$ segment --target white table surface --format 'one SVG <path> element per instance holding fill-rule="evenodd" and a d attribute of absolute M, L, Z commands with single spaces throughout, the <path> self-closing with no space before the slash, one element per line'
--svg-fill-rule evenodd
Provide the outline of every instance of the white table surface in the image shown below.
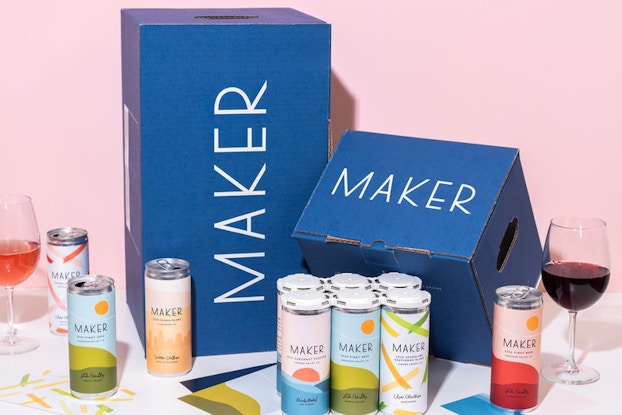
<path fill-rule="evenodd" d="M 620 409 L 618 393 L 622 390 L 622 293 L 607 293 L 598 303 L 588 310 L 579 313 L 576 340 L 578 360 L 599 370 L 602 378 L 594 384 L 577 386 L 554 384 L 544 380 L 540 381 L 540 405 L 532 414 L 540 415 L 573 414 L 619 414 Z M 114 395 L 128 400 L 116 403 L 112 414 L 204 414 L 206 413 L 177 399 L 190 393 L 179 381 L 275 362 L 275 352 L 202 357 L 196 358 L 191 372 L 180 377 L 164 378 L 151 375 L 146 371 L 143 350 L 125 300 L 125 291 L 117 290 L 117 344 L 119 385 L 133 393 L 131 397 L 123 392 Z M 68 372 L 67 338 L 51 335 L 47 327 L 47 295 L 44 289 L 18 289 L 15 293 L 16 321 L 18 329 L 38 338 L 41 344 L 37 350 L 22 355 L 0 356 L 0 386 L 19 383 L 25 374 L 39 375 L 43 373 L 66 376 Z M 442 405 L 478 394 L 489 394 L 490 368 L 482 365 L 466 364 L 432 358 L 429 370 L 429 408 L 426 414 L 453 414 Z M 556 305 L 545 294 L 544 327 L 542 342 L 542 365 L 562 360 L 567 352 L 567 313 Z M 79 414 L 79 411 L 43 409 L 38 404 L 8 403 L 0 387 L 0 415 L 40 414 L 44 413 Z M 0 304 L 0 329 L 2 334 L 6 328 L 5 298 L 3 294 Z M 85 413 L 98 413 L 92 405 Z"/>

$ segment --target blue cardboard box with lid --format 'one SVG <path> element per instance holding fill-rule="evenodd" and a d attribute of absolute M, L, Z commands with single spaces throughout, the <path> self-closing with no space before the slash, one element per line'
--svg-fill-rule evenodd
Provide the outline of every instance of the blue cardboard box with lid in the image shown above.
<path fill-rule="evenodd" d="M 487 364 L 491 362 L 492 316 L 496 288 L 514 284 L 536 286 L 540 277 L 541 246 L 522 168 L 518 149 L 512 148 L 356 131 L 345 131 L 293 231 L 312 273 L 320 277 L 328 277 L 339 272 L 353 272 L 372 277 L 391 270 L 418 275 L 423 280 L 423 288 L 432 294 L 430 340 L 431 352 L 434 356 L 457 361 Z"/>
<path fill-rule="evenodd" d="M 125 247 L 127 300 L 141 339 L 145 340 L 145 316 L 143 274 L 146 261 L 164 257 L 181 258 L 190 262 L 193 292 L 193 351 L 195 356 L 275 350 L 276 317 L 276 280 L 289 273 L 305 272 L 302 255 L 290 234 L 329 157 L 330 24 L 290 8 L 246 8 L 242 9 L 125 9 L 121 11 L 125 204 Z"/>

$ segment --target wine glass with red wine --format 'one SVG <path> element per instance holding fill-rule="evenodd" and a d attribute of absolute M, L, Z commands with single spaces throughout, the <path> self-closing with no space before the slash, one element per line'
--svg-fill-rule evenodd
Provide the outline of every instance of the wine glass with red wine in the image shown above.
<path fill-rule="evenodd" d="M 6 336 L 0 340 L 0 354 L 14 354 L 23 353 L 37 348 L 39 343 L 36 339 L 18 334 L 14 324 L 13 301 L 13 291 L 15 286 L 23 282 L 32 275 L 38 264 L 40 253 L 40 238 L 34 211 L 30 197 L 22 195 L 12 195 L 2 194 L 0 198 L 0 285 L 5 288 L 7 299 L 7 310 L 8 326 Z"/>
<path fill-rule="evenodd" d="M 584 384 L 594 382 L 601 377 L 596 370 L 575 363 L 575 333 L 577 313 L 591 306 L 598 301 L 606 289 L 610 278 L 610 256 L 606 222 L 597 218 L 571 216 L 555 218 L 551 221 L 545 243 L 542 264 L 542 282 L 547 292 L 554 301 L 569 312 L 569 340 L 570 350 L 565 362 L 545 367 L 541 371 L 543 377 L 548 380 L 566 384 Z"/>

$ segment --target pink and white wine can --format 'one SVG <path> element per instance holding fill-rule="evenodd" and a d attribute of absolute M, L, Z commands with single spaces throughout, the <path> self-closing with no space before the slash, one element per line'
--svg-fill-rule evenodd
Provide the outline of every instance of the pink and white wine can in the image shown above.
<path fill-rule="evenodd" d="M 277 284 L 277 328 L 276 345 L 277 357 L 276 380 L 277 393 L 281 396 L 281 388 L 282 374 L 281 370 L 282 352 L 282 303 L 281 298 L 284 293 L 301 290 L 311 290 L 320 292 L 324 292 L 324 281 L 321 279 L 310 274 L 298 273 L 294 273 L 278 279 Z"/>
<path fill-rule="evenodd" d="M 51 333 L 57 335 L 67 335 L 68 331 L 67 302 L 67 284 L 70 279 L 89 274 L 88 232 L 82 228 L 64 227 L 51 230 L 47 232 L 47 277 L 49 328 Z"/>
<path fill-rule="evenodd" d="M 331 306 L 329 298 L 321 292 L 313 290 L 299 290 L 284 293 L 282 297 L 282 348 L 281 411 L 283 415 L 327 415 L 330 411 L 329 403 L 330 365 Z"/>

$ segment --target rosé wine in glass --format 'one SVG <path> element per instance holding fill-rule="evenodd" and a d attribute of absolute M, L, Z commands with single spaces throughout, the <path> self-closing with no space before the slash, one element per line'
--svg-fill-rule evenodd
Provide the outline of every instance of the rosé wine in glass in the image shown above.
<path fill-rule="evenodd" d="M 13 300 L 13 293 L 15 286 L 23 282 L 31 276 L 38 264 L 40 253 L 40 238 L 34 211 L 30 197 L 24 195 L 0 194 L 0 285 L 5 288 L 7 300 L 7 312 L 8 326 L 6 336 L 0 340 L 0 354 L 11 355 L 30 351 L 38 347 L 39 343 L 36 339 L 19 335 L 14 325 Z"/>

